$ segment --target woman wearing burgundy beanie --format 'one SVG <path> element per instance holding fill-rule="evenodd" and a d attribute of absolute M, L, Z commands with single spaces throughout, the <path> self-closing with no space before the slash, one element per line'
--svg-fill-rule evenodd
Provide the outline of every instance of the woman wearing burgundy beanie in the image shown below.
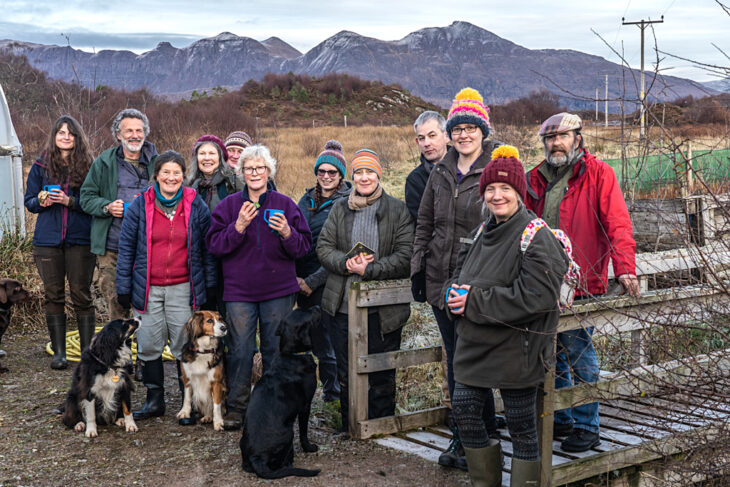
<path fill-rule="evenodd" d="M 192 152 L 193 161 L 191 173 L 186 184 L 196 190 L 212 212 L 220 201 L 230 194 L 240 191 L 243 185 L 237 178 L 234 172 L 226 163 L 229 156 L 223 141 L 215 135 L 202 135 L 196 142 Z"/>

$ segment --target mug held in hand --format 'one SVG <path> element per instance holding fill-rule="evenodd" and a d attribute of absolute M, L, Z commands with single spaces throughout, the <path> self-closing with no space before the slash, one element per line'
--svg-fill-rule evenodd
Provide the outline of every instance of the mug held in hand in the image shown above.
<path fill-rule="evenodd" d="M 346 254 L 346 258 L 349 259 L 361 254 L 373 255 L 376 253 L 371 249 L 369 248 L 361 242 L 357 242 Z"/>
<path fill-rule="evenodd" d="M 264 210 L 264 214 L 263 216 L 264 220 L 267 224 L 271 224 L 270 219 L 275 215 L 280 214 L 284 215 L 284 210 L 278 209 L 274 209 L 270 208 Z"/>
<path fill-rule="evenodd" d="M 47 184 L 49 185 L 44 185 L 43 190 L 48 192 L 52 192 L 54 190 L 61 190 L 61 186 L 58 184 Z"/>
<path fill-rule="evenodd" d="M 469 292 L 467 289 L 459 288 L 453 289 L 455 288 L 449 287 L 446 292 L 445 299 L 445 300 L 448 304 L 449 296 L 451 291 L 455 291 L 458 295 L 463 295 Z M 455 312 L 460 312 L 462 308 L 456 308 L 451 311 Z"/>

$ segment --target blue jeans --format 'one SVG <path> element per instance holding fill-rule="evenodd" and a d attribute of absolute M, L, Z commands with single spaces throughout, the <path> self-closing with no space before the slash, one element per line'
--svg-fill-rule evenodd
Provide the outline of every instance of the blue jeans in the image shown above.
<path fill-rule="evenodd" d="M 594 331 L 594 327 L 587 327 L 558 333 L 557 338 L 556 376 L 555 383 L 556 389 L 568 387 L 581 383 L 594 383 L 599 381 L 599 370 L 596 353 L 592 343 L 591 337 Z M 555 411 L 555 422 L 566 424 L 573 423 L 575 428 L 584 429 L 595 433 L 599 433 L 599 403 L 595 402 L 567 409 Z"/>
<path fill-rule="evenodd" d="M 245 413 L 250 395 L 253 358 L 256 348 L 256 332 L 258 327 L 260 339 L 260 349 L 262 357 L 263 371 L 269 370 L 275 357 L 279 354 L 279 339 L 276 332 L 280 322 L 292 309 L 296 298 L 296 293 L 286 296 L 258 302 L 226 302 L 227 314 L 228 334 L 227 338 L 228 350 L 226 357 L 226 367 L 228 393 L 227 400 L 227 409 L 241 413 Z"/>

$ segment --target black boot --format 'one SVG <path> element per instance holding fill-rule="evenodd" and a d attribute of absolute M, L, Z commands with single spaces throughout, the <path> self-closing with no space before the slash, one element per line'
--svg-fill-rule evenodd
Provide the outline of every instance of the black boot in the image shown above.
<path fill-rule="evenodd" d="M 181 394 L 181 407 L 184 402 L 185 394 L 185 388 L 182 376 L 181 363 L 178 359 L 176 362 L 177 366 L 178 377 L 178 381 Z M 178 420 L 178 423 L 183 426 L 190 426 L 196 424 L 196 414 L 195 409 L 191 407 L 191 412 L 189 418 L 182 418 Z"/>
<path fill-rule="evenodd" d="M 465 471 L 467 470 L 467 465 L 464 450 L 460 438 L 458 427 L 455 420 L 451 416 L 450 421 L 450 428 L 452 432 L 452 439 L 447 449 L 439 456 L 438 461 L 439 465 L 450 467 L 458 468 Z"/>
<path fill-rule="evenodd" d="M 66 359 L 66 318 L 65 314 L 56 314 L 58 315 L 47 314 L 46 319 L 52 346 L 54 354 L 50 364 L 51 368 L 58 370 L 65 369 L 69 366 Z"/>
<path fill-rule="evenodd" d="M 88 347 L 95 332 L 96 316 L 93 311 L 91 314 L 78 316 L 78 327 L 80 342 L 80 351 L 83 352 Z"/>
<path fill-rule="evenodd" d="M 136 421 L 153 417 L 163 416 L 165 412 L 164 391 L 164 371 L 162 359 L 160 356 L 159 358 L 151 361 L 145 361 L 143 372 L 143 382 L 147 389 L 146 401 L 141 410 L 133 412 L 133 417 Z"/>

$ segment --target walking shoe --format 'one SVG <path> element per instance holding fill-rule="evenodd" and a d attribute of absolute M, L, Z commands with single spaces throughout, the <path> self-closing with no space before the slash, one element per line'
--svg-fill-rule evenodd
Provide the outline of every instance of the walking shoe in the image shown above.
<path fill-rule="evenodd" d="M 573 433 L 573 423 L 553 423 L 553 439 L 565 438 L 569 436 Z"/>
<path fill-rule="evenodd" d="M 495 420 L 497 429 L 506 429 L 507 427 L 506 419 L 504 416 L 500 415 L 495 415 Z"/>
<path fill-rule="evenodd" d="M 243 417 L 242 413 L 237 411 L 231 410 L 223 417 L 223 426 L 224 430 L 240 430 L 242 426 Z"/>
<path fill-rule="evenodd" d="M 566 452 L 584 452 L 598 445 L 600 442 L 599 434 L 591 432 L 585 429 L 575 428 L 572 434 L 561 442 L 561 449 Z"/>

